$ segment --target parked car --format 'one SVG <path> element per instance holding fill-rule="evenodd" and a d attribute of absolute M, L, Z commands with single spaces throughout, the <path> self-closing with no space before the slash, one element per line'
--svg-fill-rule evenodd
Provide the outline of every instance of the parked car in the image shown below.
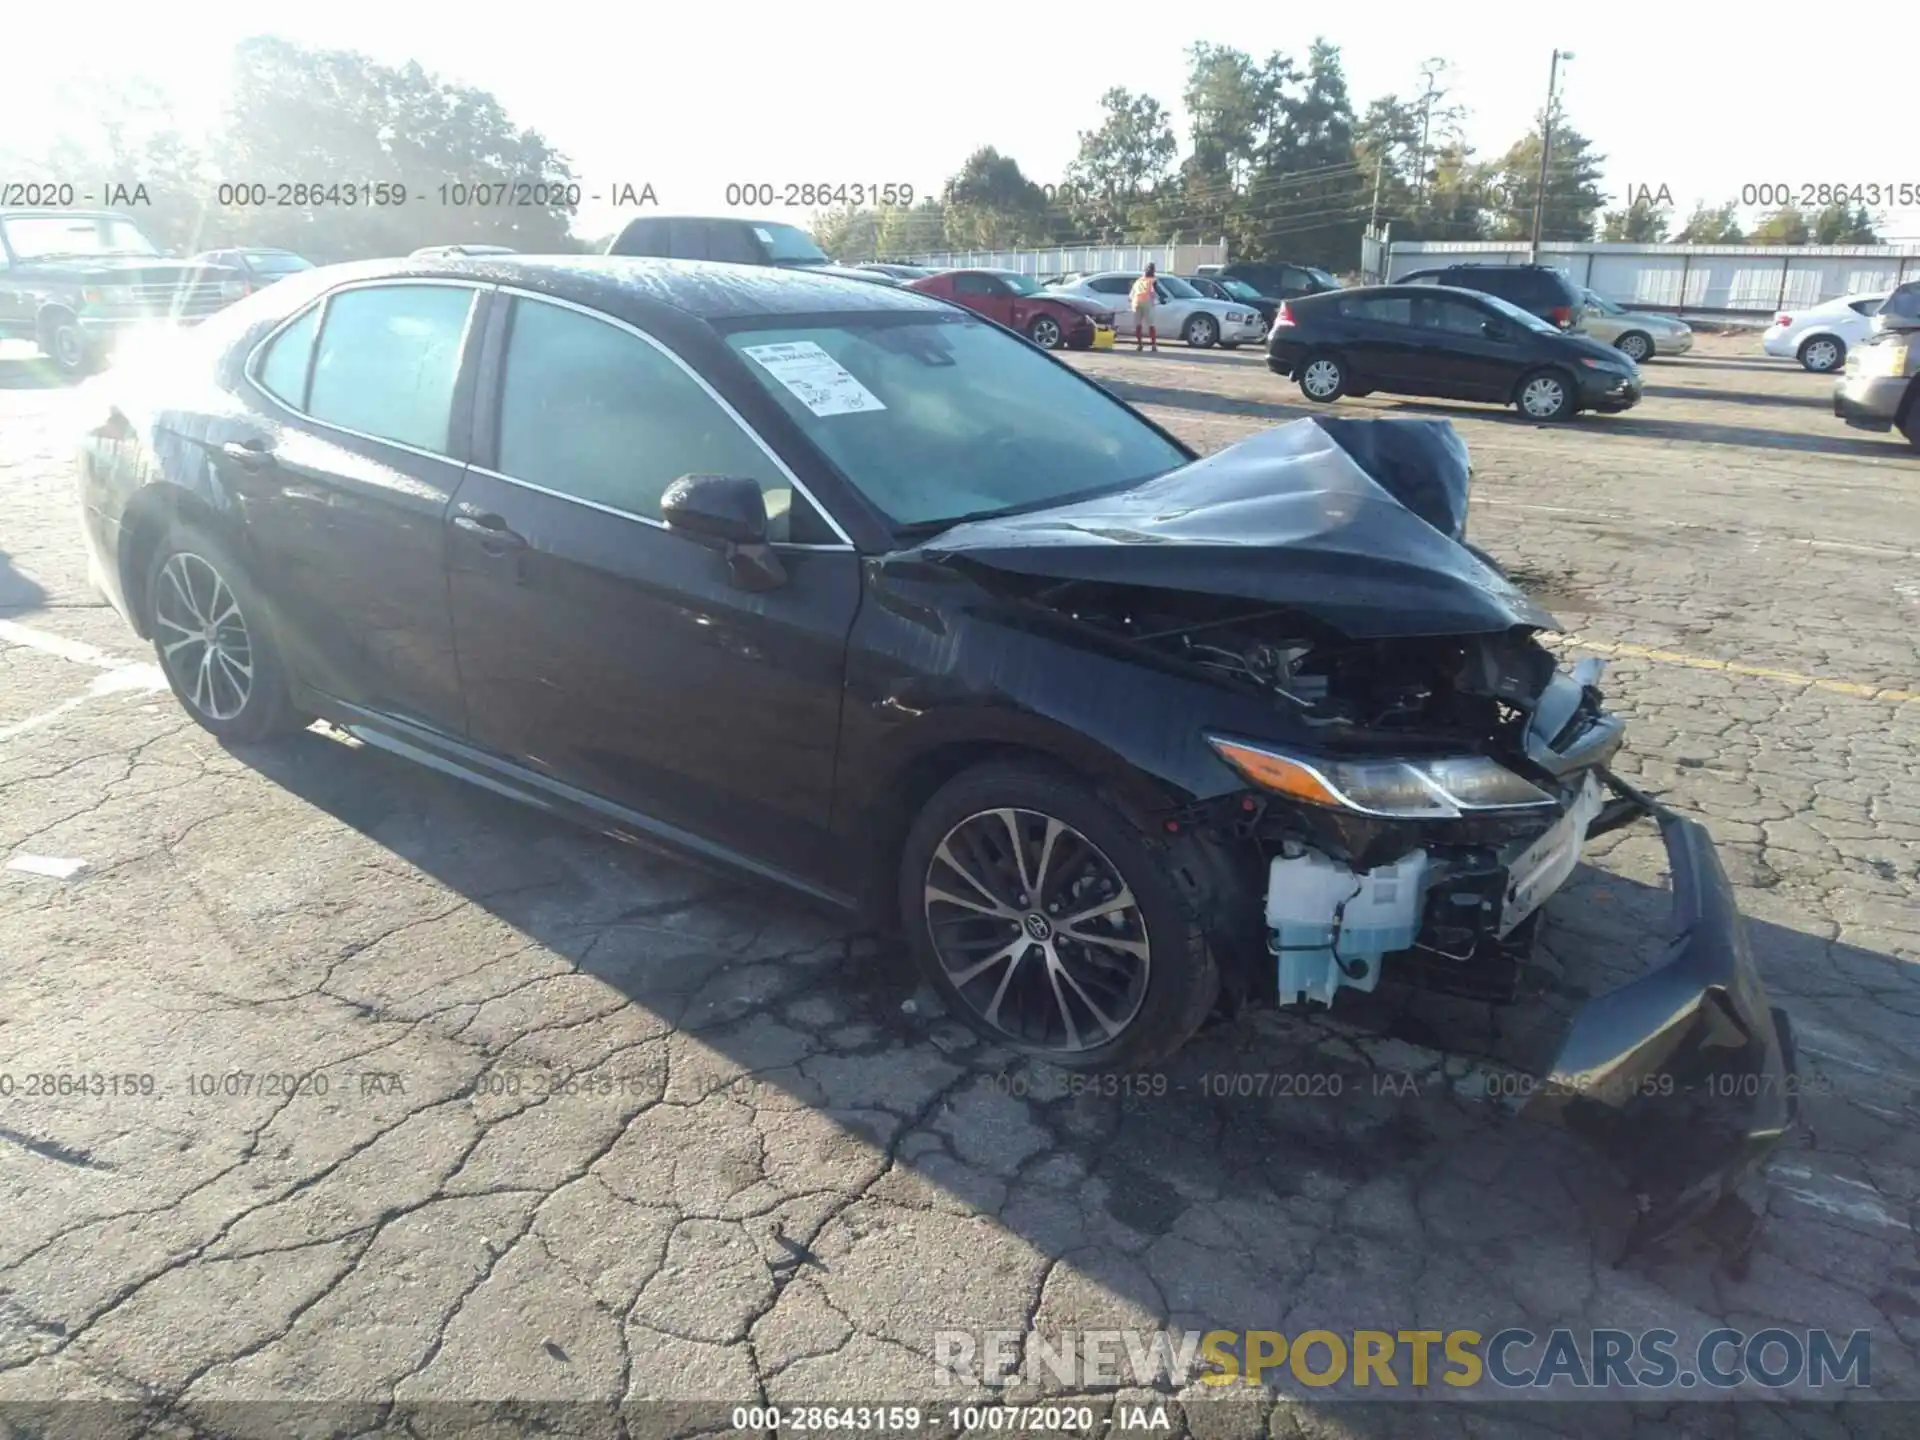
<path fill-rule="evenodd" d="M 1834 414 L 1853 427 L 1877 431 L 1898 430 L 1914 449 L 1920 450 L 1920 283 L 1911 281 L 1892 292 L 1873 317 L 1873 333 L 1849 350 L 1842 377 L 1835 383 Z"/>
<path fill-rule="evenodd" d="M 518 252 L 511 248 L 497 245 L 462 243 L 422 247 L 411 252 L 410 258 L 448 258 L 514 255 Z"/>
<path fill-rule="evenodd" d="M 1802 366 L 1813 373 L 1834 373 L 1843 367 L 1850 348 L 1861 343 L 1872 333 L 1873 321 L 1889 292 L 1870 292 L 1839 297 L 1801 311 L 1780 313 L 1762 336 L 1762 350 L 1772 357 L 1797 359 Z"/>
<path fill-rule="evenodd" d="M 1546 265 L 1464 263 L 1441 268 L 1416 271 L 1394 280 L 1395 284 L 1426 284 L 1468 289 L 1494 295 L 1566 331 L 1579 329 L 1585 313 L 1584 291 L 1559 270 Z"/>
<path fill-rule="evenodd" d="M 891 275 L 873 269 L 837 266 L 805 231 L 791 224 L 733 217 L 719 218 L 668 216 L 649 216 L 632 221 L 610 242 L 606 254 L 709 261 L 803 269 L 890 287 L 902 283 Z"/>
<path fill-rule="evenodd" d="M 1221 279 L 1196 274 L 1178 277 L 1207 298 L 1252 307 L 1259 312 L 1263 326 L 1270 327 L 1278 311 L 1280 300 L 1262 295 L 1246 282 L 1235 279 Z"/>
<path fill-rule="evenodd" d="M 1156 327 L 1165 338 L 1182 340 L 1193 348 L 1209 348 L 1217 344 L 1228 350 L 1263 339 L 1265 332 L 1258 310 L 1248 304 L 1210 300 L 1173 275 L 1157 276 Z M 1051 293 L 1080 297 L 1113 313 L 1116 335 L 1131 337 L 1135 334 L 1134 316 L 1127 299 L 1138 272 L 1114 272 L 1068 277 L 1049 289 Z"/>
<path fill-rule="evenodd" d="M 1625 725 L 1602 705 L 1597 660 L 1564 672 L 1539 638 L 1555 620 L 1464 544 L 1469 456 L 1442 421 L 1296 421 L 1203 457 L 1050 354 L 932 296 L 803 273 L 557 257 L 333 266 L 269 287 L 221 315 L 194 364 L 124 370 L 100 383 L 78 461 L 90 569 L 114 606 L 146 638 L 187 715 L 222 741 L 261 740 L 321 716 L 359 739 L 628 840 L 672 848 L 895 929 L 955 1015 L 1013 1051 L 1076 1069 L 1136 1070 L 1178 1050 L 1217 1000 L 1325 1004 L 1386 974 L 1484 1002 L 1513 998 L 1542 905 L 1573 872 L 1584 840 L 1651 816 L 1664 837 L 1677 914 L 1659 967 L 1583 1007 L 1529 1108 L 1602 1146 L 1638 1197 L 1638 1233 L 1682 1223 L 1742 1181 L 1787 1132 L 1794 1079 L 1789 1022 L 1768 1000 L 1708 832 L 1613 775 Z"/>
<path fill-rule="evenodd" d="M 1085 298 L 1045 289 L 1034 277 L 1005 270 L 955 270 L 905 282 L 907 288 L 955 302 L 1023 335 L 1047 349 L 1071 348 L 1081 350 L 1112 347 L 1115 336 L 1112 310 Z"/>
<path fill-rule="evenodd" d="M 941 272 L 935 267 L 914 265 L 892 262 L 862 262 L 853 268 L 861 270 L 877 272 L 895 280 L 905 282 L 923 278 Z"/>
<path fill-rule="evenodd" d="M 191 263 L 204 266 L 235 269 L 245 275 L 251 289 L 257 289 L 294 274 L 315 268 L 310 261 L 290 251 L 264 248 L 239 248 L 207 251 L 193 257 Z"/>
<path fill-rule="evenodd" d="M 1620 350 L 1637 364 L 1657 355 L 1685 354 L 1693 345 L 1693 332 L 1689 326 L 1677 318 L 1649 312 L 1632 311 L 1600 296 L 1590 289 L 1582 289 L 1585 310 L 1578 330 Z"/>
<path fill-rule="evenodd" d="M 1286 301 L 1270 335 L 1268 364 L 1275 372 L 1295 379 L 1307 398 L 1321 403 L 1376 392 L 1512 404 L 1525 419 L 1560 422 L 1586 410 L 1618 413 L 1640 402 L 1642 385 L 1637 366 L 1625 354 L 1589 336 L 1565 331 L 1529 312 L 1487 293 L 1451 287 L 1387 284 Z"/>
<path fill-rule="evenodd" d="M 1239 280 L 1261 295 L 1278 300 L 1341 289 L 1340 280 L 1318 267 L 1276 262 L 1237 262 L 1223 265 L 1198 267 L 1199 274 L 1218 281 Z"/>
<path fill-rule="evenodd" d="M 240 270 L 165 257 L 132 220 L 110 211 L 0 208 L 0 339 L 28 340 L 37 345 L 61 375 L 75 379 L 98 367 L 126 337 L 165 326 L 196 323 L 249 293 L 248 282 Z"/>

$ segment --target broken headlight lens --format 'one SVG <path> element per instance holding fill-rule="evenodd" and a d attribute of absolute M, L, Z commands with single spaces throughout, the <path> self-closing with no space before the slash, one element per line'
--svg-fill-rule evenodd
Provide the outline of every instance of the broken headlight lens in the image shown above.
<path fill-rule="evenodd" d="M 1351 760 L 1296 754 L 1211 735 L 1208 742 L 1223 759 L 1254 786 L 1307 802 L 1371 815 L 1408 819 L 1453 819 L 1463 813 L 1555 805 L 1554 797 L 1491 759 L 1481 756 Z"/>

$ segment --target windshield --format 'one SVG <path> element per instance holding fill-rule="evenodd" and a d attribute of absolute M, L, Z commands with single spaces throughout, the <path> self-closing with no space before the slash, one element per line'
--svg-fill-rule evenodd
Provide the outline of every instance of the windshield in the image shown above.
<path fill-rule="evenodd" d="M 753 226 L 756 235 L 767 247 L 770 260 L 776 263 L 831 264 L 830 259 L 806 232 L 793 225 L 774 223 L 766 223 Z"/>
<path fill-rule="evenodd" d="M 1018 295 L 1033 295 L 1041 292 L 1044 287 L 1035 276 L 1005 272 L 1000 272 L 998 277 L 1011 287 Z"/>
<path fill-rule="evenodd" d="M 1185 299 L 1194 299 L 1205 298 L 1187 282 L 1175 276 L 1163 275 L 1157 277 L 1162 287 L 1174 298 Z"/>
<path fill-rule="evenodd" d="M 1626 313 L 1621 306 L 1607 300 L 1590 290 L 1585 290 L 1584 295 L 1585 300 L 1588 305 L 1604 314 L 1613 315 L 1618 315 Z"/>
<path fill-rule="evenodd" d="M 13 216 L 4 222 L 5 237 L 16 258 L 23 261 L 61 256 L 127 256 L 158 257 L 159 252 L 133 223 L 113 217 L 50 214 L 43 216 Z"/>
<path fill-rule="evenodd" d="M 1478 292 L 1481 300 L 1495 309 L 1504 316 L 1538 333 L 1559 334 L 1557 327 L 1499 297 L 1483 292 Z"/>
<path fill-rule="evenodd" d="M 1245 302 L 1256 302 L 1261 298 L 1260 292 L 1243 281 L 1230 279 L 1216 281 L 1230 296 Z"/>
<path fill-rule="evenodd" d="M 1339 288 L 1339 283 L 1336 278 L 1326 271 L 1313 267 L 1300 267 L 1318 284 L 1328 288 Z"/>
<path fill-rule="evenodd" d="M 899 527 L 934 528 L 967 517 L 1043 506 L 1086 494 L 1127 487 L 1187 463 L 1190 457 L 1116 400 L 1031 345 L 973 318 L 899 312 L 874 316 L 850 316 L 807 327 L 755 328 L 729 332 L 728 345 L 746 361 L 746 369 L 855 486 Z"/>

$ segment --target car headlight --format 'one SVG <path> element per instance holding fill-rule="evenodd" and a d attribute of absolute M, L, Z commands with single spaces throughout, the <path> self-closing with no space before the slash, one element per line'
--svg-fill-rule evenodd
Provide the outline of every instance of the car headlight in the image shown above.
<path fill-rule="evenodd" d="M 84 287 L 82 293 L 83 298 L 87 303 L 109 306 L 126 306 L 134 303 L 135 293 L 131 285 L 101 285 Z"/>
<path fill-rule="evenodd" d="M 1487 757 L 1348 759 L 1293 754 L 1265 746 L 1208 735 L 1209 745 L 1238 773 L 1255 786 L 1305 802 L 1367 815 L 1408 819 L 1454 819 L 1463 813 L 1557 805 L 1553 796 Z"/>
<path fill-rule="evenodd" d="M 1859 374 L 1870 377 L 1889 377 L 1901 375 L 1906 368 L 1908 357 L 1908 342 L 1902 341 L 1890 343 L 1868 344 L 1861 347 L 1855 352 L 1859 360 Z"/>

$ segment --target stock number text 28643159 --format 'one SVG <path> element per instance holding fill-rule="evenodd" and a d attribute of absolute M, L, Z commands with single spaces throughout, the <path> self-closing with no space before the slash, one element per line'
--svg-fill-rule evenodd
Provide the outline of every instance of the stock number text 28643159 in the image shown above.
<path fill-rule="evenodd" d="M 725 203 L 731 207 L 886 206 L 914 204 L 915 187 L 903 182 L 740 182 L 726 185 L 724 195 Z"/>

